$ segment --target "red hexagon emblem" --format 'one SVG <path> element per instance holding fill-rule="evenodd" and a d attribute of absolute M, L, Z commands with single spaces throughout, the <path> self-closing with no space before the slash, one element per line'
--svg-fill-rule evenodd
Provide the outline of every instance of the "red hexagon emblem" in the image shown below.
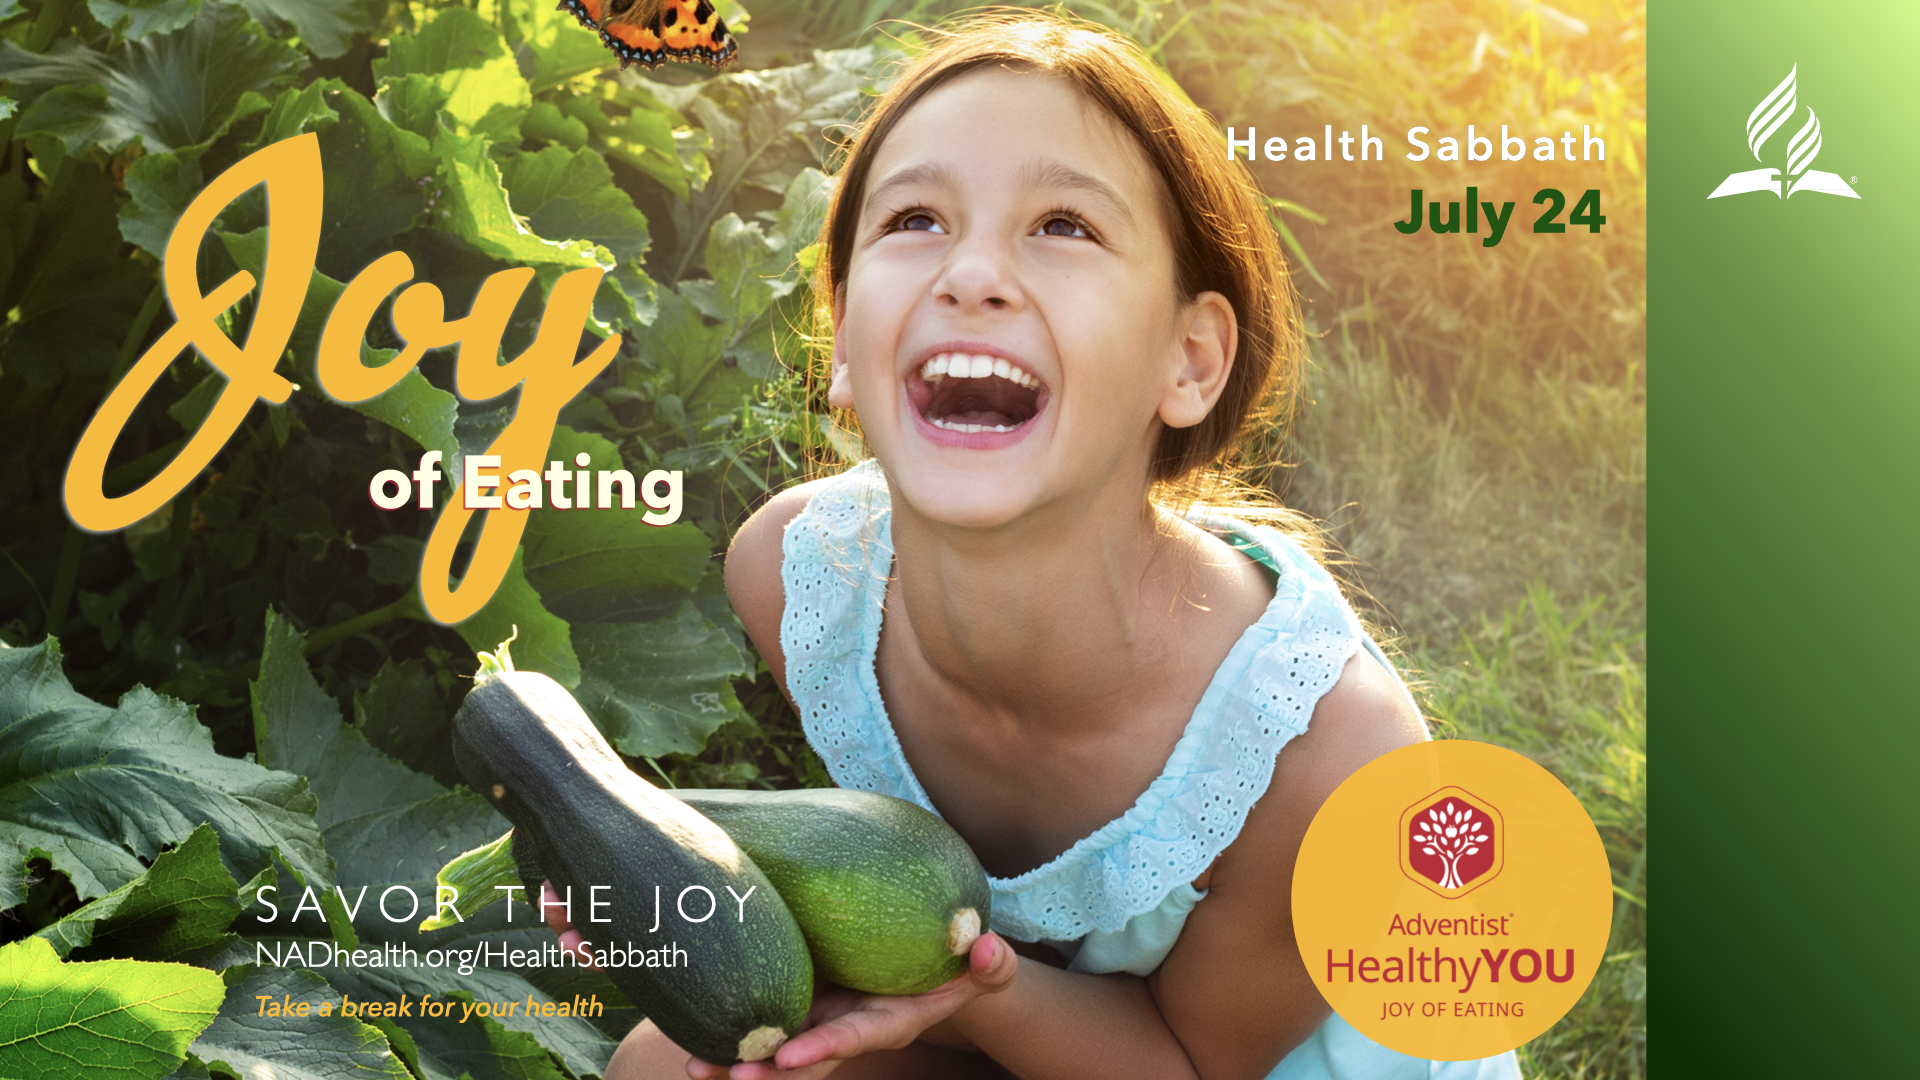
<path fill-rule="evenodd" d="M 1504 864 L 1504 823 L 1496 807 L 1461 788 L 1449 785 L 1409 806 L 1400 817 L 1398 848 L 1403 873 L 1446 899 L 1463 896 L 1498 875 Z"/>

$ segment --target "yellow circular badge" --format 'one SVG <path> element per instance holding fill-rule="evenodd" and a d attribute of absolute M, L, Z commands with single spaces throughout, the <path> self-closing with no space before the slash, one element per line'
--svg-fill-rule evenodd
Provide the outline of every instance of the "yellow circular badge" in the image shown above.
<path fill-rule="evenodd" d="M 1467 1061 L 1502 1054 L 1544 1032 L 1570 1010 L 1592 979 L 1607 944 L 1612 911 L 1611 873 L 1600 837 L 1579 801 L 1553 775 L 1520 754 L 1479 742 L 1448 740 L 1407 746 L 1368 763 L 1341 784 L 1316 814 L 1299 851 L 1292 887 L 1294 929 L 1305 965 L 1327 1002 L 1352 1026 L 1381 1045 L 1414 1057 Z"/>

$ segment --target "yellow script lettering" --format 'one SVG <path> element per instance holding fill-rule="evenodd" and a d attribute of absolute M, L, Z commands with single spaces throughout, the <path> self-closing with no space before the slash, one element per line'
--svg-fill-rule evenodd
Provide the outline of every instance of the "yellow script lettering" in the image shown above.
<path fill-rule="evenodd" d="M 124 528 L 152 514 L 201 474 L 241 425 L 256 399 L 284 404 L 293 386 L 273 369 L 288 347 L 315 266 L 321 229 L 322 175 L 317 135 L 307 134 L 267 146 L 239 162 L 206 187 L 187 209 L 169 238 L 162 278 L 176 320 L 113 390 L 81 437 L 65 478 L 67 510 L 78 527 L 97 532 Z M 542 468 L 560 410 L 610 363 L 621 343 L 610 337 L 577 364 L 575 358 L 603 271 L 583 268 L 564 274 L 553 284 L 535 341 L 507 365 L 497 363 L 510 315 L 536 272 L 529 267 L 501 271 L 486 279 L 466 317 L 448 321 L 441 291 L 424 281 L 404 288 L 393 304 L 393 325 L 407 347 L 388 364 L 371 369 L 360 362 L 366 328 L 389 294 L 412 279 L 414 266 L 404 253 L 392 252 L 366 267 L 349 283 L 326 320 L 316 360 L 321 389 L 343 404 L 371 400 L 393 387 L 429 350 L 458 345 L 454 390 L 467 400 L 488 400 L 522 387 L 513 419 L 485 452 L 500 458 L 502 474 Z M 187 348 L 194 348 L 229 380 L 212 411 L 170 464 L 130 495 L 108 498 L 103 487 L 108 458 L 129 417 L 166 368 Z M 528 520 L 525 508 L 489 509 L 467 571 L 456 587 L 449 578 L 455 549 L 472 513 L 456 495 L 442 512 L 428 540 L 420 585 L 426 613 L 441 623 L 457 623 L 480 611 L 505 577 Z M 254 288 L 254 277 L 242 270 L 203 297 L 195 273 L 199 246 L 221 211 L 250 188 L 265 184 L 271 224 L 259 300 L 244 348 L 221 332 L 215 319 Z"/>

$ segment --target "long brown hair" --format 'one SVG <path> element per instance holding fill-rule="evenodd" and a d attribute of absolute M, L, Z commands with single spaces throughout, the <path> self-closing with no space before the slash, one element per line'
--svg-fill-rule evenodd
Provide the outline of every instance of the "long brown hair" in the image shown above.
<path fill-rule="evenodd" d="M 1223 294 L 1237 315 L 1239 338 L 1233 366 L 1218 402 L 1202 422 L 1187 428 L 1165 428 L 1158 438 L 1151 474 L 1160 499 L 1246 505 L 1249 488 L 1242 480 L 1264 483 L 1265 463 L 1245 460 L 1240 443 L 1249 425 L 1260 429 L 1259 449 L 1273 451 L 1273 434 L 1287 423 L 1301 382 L 1304 354 L 1295 297 L 1261 199 L 1244 164 L 1228 159 L 1212 122 L 1136 44 L 1110 31 L 1056 15 L 1022 12 L 989 14 L 936 32 L 932 48 L 910 64 L 874 106 L 848 150 L 823 230 L 823 253 L 815 275 L 816 309 L 826 318 L 847 278 L 872 162 L 880 146 L 907 112 L 930 92 L 978 68 L 996 66 L 1065 79 L 1130 133 L 1160 180 L 1162 211 L 1174 249 L 1176 286 L 1184 303 L 1206 290 Z"/>

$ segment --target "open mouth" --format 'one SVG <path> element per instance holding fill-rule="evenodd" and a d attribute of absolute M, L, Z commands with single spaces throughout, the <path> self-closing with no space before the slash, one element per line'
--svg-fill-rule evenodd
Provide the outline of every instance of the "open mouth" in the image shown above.
<path fill-rule="evenodd" d="M 1046 389 L 1037 377 L 1002 356 L 945 352 L 924 362 L 909 385 L 909 398 L 922 417 L 935 428 L 962 433 L 1014 432 L 1040 412 Z"/>

